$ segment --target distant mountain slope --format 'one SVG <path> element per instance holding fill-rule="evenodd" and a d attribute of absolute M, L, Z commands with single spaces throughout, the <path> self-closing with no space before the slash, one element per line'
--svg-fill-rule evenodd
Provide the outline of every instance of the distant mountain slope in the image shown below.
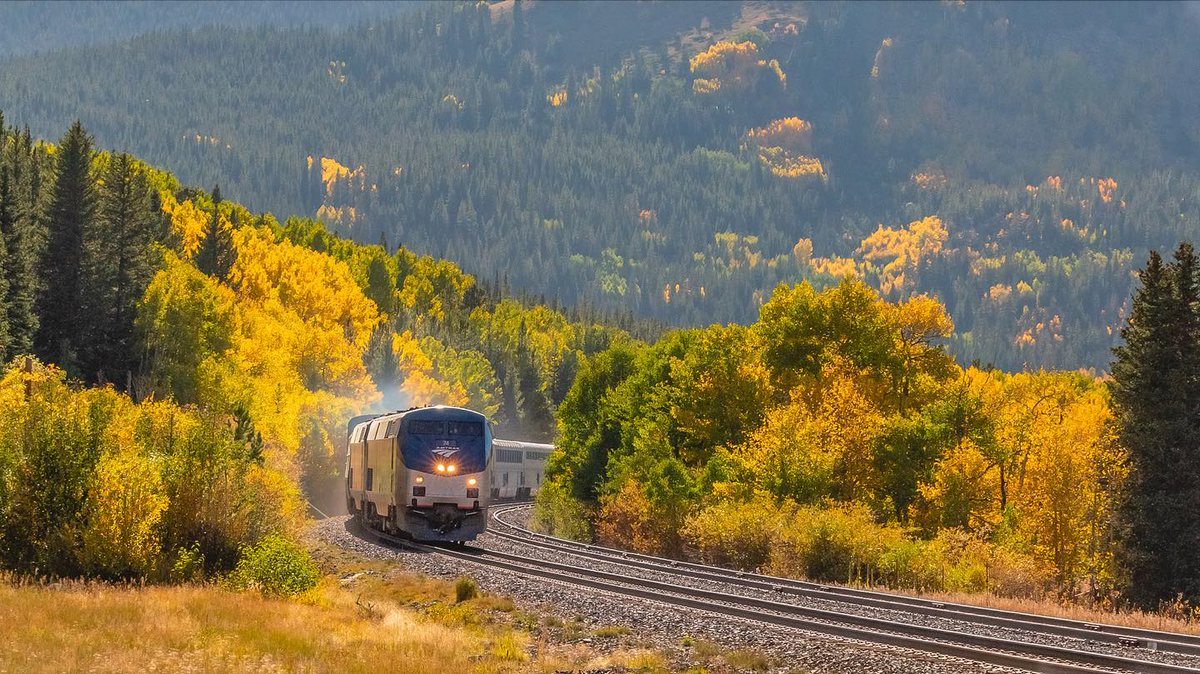
<path fill-rule="evenodd" d="M 343 26 L 373 18 L 391 17 L 419 4 L 419 0 L 394 0 L 389 2 L 365 0 L 309 0 L 301 2 L 285 0 L 262 0 L 255 2 L 236 0 L 183 1 L 179 0 L 110 0 L 103 2 L 72 0 L 52 2 L 29 0 L 10 0 L 0 4 L 0 57 L 53 51 L 64 48 L 112 43 L 147 33 L 183 28 L 206 26 L 242 27 L 315 25 L 327 27 Z"/>
<path fill-rule="evenodd" d="M 350 29 L 218 28 L 147 36 L 119 45 L 8 60 L 0 64 L 0 109 L 40 134 L 63 128 L 79 114 L 101 142 L 174 167 L 187 182 L 212 184 L 257 209 L 318 214 L 341 231 L 371 243 L 382 238 L 455 260 L 472 273 L 569 302 L 624 307 L 670 322 L 751 321 L 775 284 L 858 273 L 892 297 L 931 292 L 948 305 L 958 326 L 953 346 L 959 358 L 1006 366 L 1105 367 L 1128 299 L 1132 270 L 1149 246 L 1168 247 L 1200 230 L 1200 71 L 1192 66 L 1197 22 L 1183 4 L 979 3 L 502 3 L 444 4 Z"/>

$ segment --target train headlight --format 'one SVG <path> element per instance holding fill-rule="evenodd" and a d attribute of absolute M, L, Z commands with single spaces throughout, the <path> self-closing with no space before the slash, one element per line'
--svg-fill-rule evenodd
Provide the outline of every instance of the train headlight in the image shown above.
<path fill-rule="evenodd" d="M 425 481 L 424 480 L 423 476 L 416 476 L 415 478 L 415 482 L 419 484 L 423 483 Z"/>
<path fill-rule="evenodd" d="M 455 472 L 456 470 L 456 466 L 452 464 L 448 466 L 447 467 L 447 471 L 451 473 Z"/>
<path fill-rule="evenodd" d="M 473 486 L 477 484 L 477 479 L 475 478 L 471 478 L 467 481 L 469 485 Z"/>
<path fill-rule="evenodd" d="M 446 465 L 444 464 L 437 464 L 436 468 L 438 472 L 446 472 Z"/>

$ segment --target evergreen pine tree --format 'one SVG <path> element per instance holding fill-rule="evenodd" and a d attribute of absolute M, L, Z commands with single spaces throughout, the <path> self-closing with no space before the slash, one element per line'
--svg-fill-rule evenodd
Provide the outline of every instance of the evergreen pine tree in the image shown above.
<path fill-rule="evenodd" d="M 58 363 L 70 372 L 76 372 L 76 353 L 82 316 L 81 303 L 81 263 L 84 253 L 84 233 L 94 217 L 96 205 L 95 189 L 90 170 L 94 143 L 77 120 L 59 144 L 48 212 L 48 240 L 42 260 L 42 276 L 45 285 L 38 305 L 41 322 L 37 347 L 44 359 Z"/>
<path fill-rule="evenodd" d="M 1200 523 L 1195 516 L 1200 510 L 1200 406 L 1200 321 L 1197 316 L 1197 260 L 1190 244 L 1182 244 L 1176 254 L 1174 265 L 1164 265 L 1158 253 L 1152 252 L 1135 295 L 1129 321 L 1122 331 L 1123 345 L 1114 350 L 1116 357 L 1112 369 L 1115 418 L 1118 436 L 1129 455 L 1129 472 L 1120 506 L 1121 561 L 1129 573 L 1127 595 L 1137 605 L 1148 608 L 1181 594 L 1193 600 L 1200 599 Z"/>
<path fill-rule="evenodd" d="M 386 386 L 393 386 L 399 381 L 400 375 L 397 361 L 392 348 L 392 340 L 393 326 L 385 323 L 378 326 L 374 329 L 369 339 L 366 353 L 364 357 L 364 363 L 373 380 L 382 388 Z"/>
<path fill-rule="evenodd" d="M 205 273 L 218 279 L 223 282 L 227 280 L 229 272 L 232 266 L 234 254 L 231 229 L 234 223 L 228 227 L 223 225 L 220 216 L 221 193 L 218 185 L 213 188 L 212 196 L 214 205 L 210 222 L 195 259 L 198 268 Z"/>
<path fill-rule="evenodd" d="M 24 135 L 4 127 L 4 122 L 0 122 L 0 230 L 7 256 L 3 267 L 7 292 L 5 304 L 8 338 L 0 354 L 7 361 L 20 354 L 29 354 L 34 348 L 34 336 L 37 331 L 37 316 L 34 312 L 34 302 L 37 291 L 37 252 L 35 247 L 40 239 L 35 230 L 38 220 L 38 195 L 33 181 L 36 167 L 30 146 L 25 144 Z"/>
<path fill-rule="evenodd" d="M 136 362 L 133 325 L 137 304 L 156 270 L 158 257 L 154 244 L 161 241 L 164 230 L 162 212 L 157 209 L 145 174 L 128 153 L 115 156 L 109 163 L 99 195 L 99 211 L 85 239 L 84 295 L 89 325 L 87 345 L 80 347 L 81 365 L 85 373 L 97 373 L 118 383 L 132 373 Z"/>
<path fill-rule="evenodd" d="M 6 358 L 13 352 L 11 334 L 8 327 L 8 320 L 9 288 L 7 271 L 10 265 L 5 236 L 0 235 L 0 269 L 5 270 L 5 274 L 0 274 L 0 324 L 0 355 Z M 16 206 L 9 178 L 8 168 L 0 155 L 0 234 L 15 228 L 15 216 Z M 0 142 L 4 141 L 2 119 L 0 119 Z"/>
<path fill-rule="evenodd" d="M 31 156 L 20 135 L 14 133 L 10 150 L 0 164 L 0 169 L 4 172 L 5 184 L 0 186 L 0 199 L 5 205 L 5 214 L 0 217 L 0 229 L 7 255 L 3 270 L 7 286 L 6 317 L 9 339 L 1 355 L 6 359 L 32 352 L 39 321 L 34 310 L 38 282 L 36 244 L 39 238 L 35 230 L 38 222 L 38 194 L 33 182 L 33 165 Z"/>
<path fill-rule="evenodd" d="M 554 427 L 554 417 L 547 397 L 541 387 L 541 378 L 531 351 L 526 345 L 523 324 L 517 344 L 515 374 L 517 391 L 516 400 L 522 430 L 531 438 L 537 440 L 548 440 L 547 431 Z"/>

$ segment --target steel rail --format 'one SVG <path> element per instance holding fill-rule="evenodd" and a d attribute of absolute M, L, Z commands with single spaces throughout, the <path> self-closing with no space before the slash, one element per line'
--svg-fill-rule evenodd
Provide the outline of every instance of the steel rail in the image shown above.
<path fill-rule="evenodd" d="M 520 534 L 514 535 L 492 529 L 489 533 L 514 540 L 551 547 L 594 559 L 683 575 L 766 589 L 784 593 L 990 625 L 1127 646 L 1192 655 L 1200 655 L 1200 635 L 1194 635 L 1099 623 L 950 602 L 945 602 L 883 592 L 828 585 L 675 560 L 572 541 L 535 532 L 503 520 L 499 515 L 529 506 L 517 503 L 494 510 L 492 518 L 501 525 Z"/>
<path fill-rule="evenodd" d="M 1003 639 L 809 608 L 599 571 L 479 548 L 454 549 L 404 540 L 373 529 L 355 527 L 381 541 L 526 575 L 549 579 L 610 593 L 646 599 L 795 629 L 960 658 L 977 662 L 1048 674 L 1110 674 L 1114 670 L 1138 672 L 1142 674 L 1200 674 L 1200 669 L 1196 669 L 1099 653 Z"/>
<path fill-rule="evenodd" d="M 733 577 L 728 570 L 717 572 L 715 567 L 706 567 L 702 570 L 691 569 L 669 561 L 654 563 L 629 558 L 618 551 L 610 552 L 597 552 L 559 544 L 556 539 L 546 540 L 532 540 L 526 536 L 490 529 L 488 533 L 508 540 L 598 561 L 701 580 L 720 582 L 747 588 L 876 608 L 996 627 L 1008 628 L 1043 635 L 1051 635 L 1128 647 L 1136 645 L 1129 641 L 1130 637 L 1088 629 L 1031 621 L 961 612 L 948 608 L 929 607 L 871 597 L 847 599 L 823 589 L 814 589 L 787 583 L 788 579 L 766 576 L 761 580 L 753 575 L 737 572 Z M 1155 650 L 1191 655 L 1200 655 L 1200 644 L 1162 640 L 1146 642 L 1138 641 L 1137 646 Z"/>

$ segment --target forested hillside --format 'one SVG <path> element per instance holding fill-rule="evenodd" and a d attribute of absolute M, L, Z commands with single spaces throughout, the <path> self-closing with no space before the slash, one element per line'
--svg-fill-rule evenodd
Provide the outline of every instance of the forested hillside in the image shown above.
<path fill-rule="evenodd" d="M 558 534 L 637 550 L 786 576 L 927 590 L 979 591 L 1113 607 L 1137 605 L 1195 619 L 1200 605 L 1200 558 L 1196 554 L 1200 492 L 1200 405 L 1200 262 L 1192 245 L 1184 241 L 1169 262 L 1150 252 L 1109 378 L 1044 370 L 1014 373 L 956 365 L 941 343 L 954 326 L 942 305 L 924 294 L 891 303 L 856 278 L 818 292 L 808 282 L 777 288 L 752 326 L 722 325 L 671 331 L 652 344 L 619 343 L 587 359 L 559 410 L 560 433 L 538 496 L 535 523 Z"/>
<path fill-rule="evenodd" d="M 101 3 L 78 0 L 65 0 L 49 3 L 32 0 L 11 0 L 0 5 L 0 56 L 49 52 L 64 48 L 116 42 L 139 35 L 173 29 L 207 26 L 243 27 L 320 25 L 326 27 L 349 25 L 370 18 L 394 16 L 419 4 L 419 0 L 309 0 L 305 2 L 288 2 L 284 0 L 267 0 L 251 3 L 227 0 L 209 0 L 197 3 L 174 0 L 147 2 L 136 0 L 111 0 Z"/>
<path fill-rule="evenodd" d="M 575 312 L 570 316 L 540 304 L 521 301 L 477 281 L 452 263 L 397 248 L 360 244 L 334 236 L 317 220 L 255 213 L 213 191 L 183 186 L 175 177 L 125 154 L 102 152 L 78 122 L 53 145 L 9 125 L 0 114 L 0 361 L 0 569 L 38 575 L 187 580 L 243 571 L 259 555 L 292 555 L 285 539 L 303 520 L 305 499 L 326 511 L 341 506 L 340 472 L 348 418 L 367 411 L 437 403 L 469 406 L 491 416 L 502 436 L 549 440 L 557 407 L 586 355 L 632 339 L 610 317 Z"/>
<path fill-rule="evenodd" d="M 123 45 L 6 60 L 0 68 L 0 105 L 37 133 L 55 134 L 80 114 L 102 142 L 171 166 L 189 183 L 221 183 L 227 193 L 257 209 L 312 213 L 358 241 L 401 243 L 415 252 L 448 257 L 476 276 L 561 300 L 624 308 L 673 323 L 752 322 L 777 283 L 808 279 L 821 288 L 854 273 L 893 301 L 927 291 L 944 302 L 957 324 L 949 342 L 960 363 L 1105 368 L 1131 293 L 1133 264 L 1152 246 L 1168 247 L 1200 226 L 1200 127 L 1191 111 L 1200 103 L 1200 70 L 1193 67 L 1194 12 L 1188 4 L 898 3 L 502 3 L 443 4 L 345 30 L 208 28 L 147 36 Z"/>

